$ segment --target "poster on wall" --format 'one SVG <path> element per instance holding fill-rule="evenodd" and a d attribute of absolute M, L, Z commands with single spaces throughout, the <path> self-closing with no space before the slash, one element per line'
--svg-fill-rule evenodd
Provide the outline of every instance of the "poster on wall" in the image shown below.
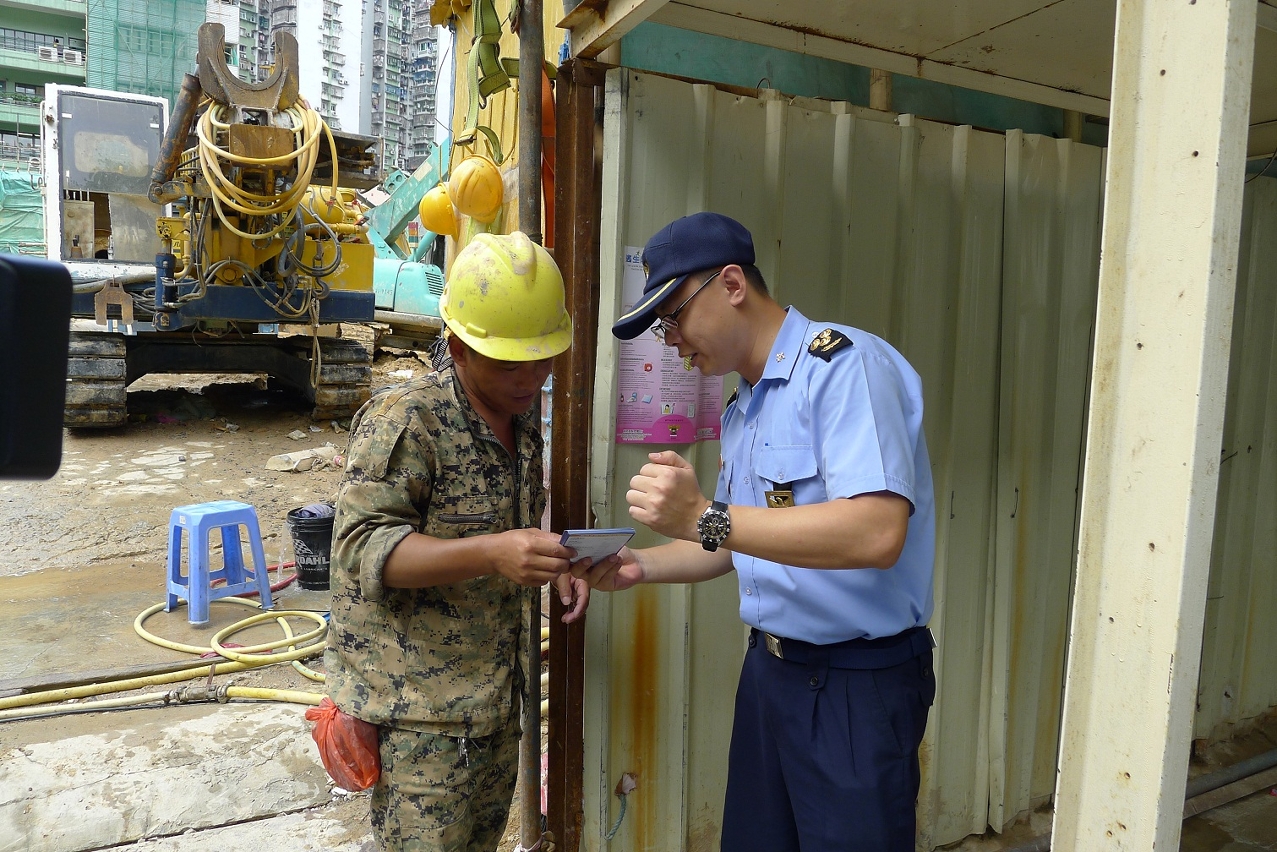
<path fill-rule="evenodd" d="M 679 444 L 719 439 L 722 407 L 722 377 L 705 376 L 692 364 L 679 357 L 675 348 L 665 346 L 649 330 L 633 340 L 620 342 L 618 394 L 615 440 L 619 443 L 660 443 Z M 622 313 L 628 312 L 641 296 L 645 279 L 639 247 L 625 247 L 622 290 Z"/>

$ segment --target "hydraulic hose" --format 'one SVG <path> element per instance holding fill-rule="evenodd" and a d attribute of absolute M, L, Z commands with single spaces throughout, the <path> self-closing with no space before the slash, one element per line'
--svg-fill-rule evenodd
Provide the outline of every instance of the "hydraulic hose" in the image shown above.
<path fill-rule="evenodd" d="M 277 235 L 292 224 L 293 215 L 303 198 L 318 160 L 318 144 L 321 137 L 327 138 L 334 167 L 331 185 L 332 197 L 337 197 L 337 154 L 335 141 L 328 126 L 314 109 L 299 103 L 285 111 L 292 119 L 297 145 L 291 153 L 272 157 L 251 157 L 232 153 L 216 143 L 217 132 L 228 130 L 230 125 L 219 119 L 225 107 L 211 102 L 197 124 L 199 162 L 212 194 L 214 211 L 224 227 L 240 237 L 251 240 L 267 239 Z M 295 166 L 298 172 L 290 188 L 279 194 L 259 194 L 242 189 L 223 172 L 222 160 L 233 166 L 249 166 L 259 168 L 278 167 L 281 171 Z M 250 233 L 234 226 L 227 220 L 226 209 L 251 217 L 280 216 L 280 223 L 265 233 Z"/>
<path fill-rule="evenodd" d="M 187 704 L 216 701 L 222 703 L 233 700 L 273 701 L 311 706 L 318 705 L 325 696 L 321 694 L 294 690 L 254 687 L 226 686 L 214 690 L 202 689 L 186 689 L 101 700 L 74 705 L 49 705 L 30 708 L 16 708 L 0 711 L 0 722 L 24 720 L 54 716 L 135 708 L 153 704 L 171 705 L 176 704 Z"/>
<path fill-rule="evenodd" d="M 284 626 L 285 638 L 275 641 L 233 650 L 220 647 L 187 645 L 158 637 L 145 630 L 144 622 L 166 605 L 159 603 L 143 611 L 135 618 L 134 629 L 142 638 L 162 647 L 200 655 L 212 652 L 232 654 L 237 658 L 225 657 L 223 662 L 195 663 L 184 669 L 110 681 L 39 691 L 0 699 L 0 719 L 11 718 L 7 711 L 180 682 L 223 674 L 232 674 L 274 663 L 298 661 L 321 654 L 325 646 L 322 638 L 327 630 L 327 623 L 321 614 L 308 611 L 265 612 L 232 625 L 216 634 L 219 642 L 242 629 L 268 619 L 275 619 Z M 294 636 L 286 621 L 289 616 L 317 621 L 320 626 L 299 636 Z M 228 597 L 212 601 L 233 603 L 255 609 L 261 609 L 256 602 L 236 597 Z M 271 653 L 255 653 L 259 651 L 271 651 L 279 647 L 288 647 L 287 651 Z M 321 679 L 322 675 L 308 670 L 312 679 Z"/>

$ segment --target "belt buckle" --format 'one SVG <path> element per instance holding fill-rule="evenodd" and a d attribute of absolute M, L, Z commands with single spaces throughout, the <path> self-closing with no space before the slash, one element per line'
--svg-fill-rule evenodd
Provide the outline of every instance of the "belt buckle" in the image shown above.
<path fill-rule="evenodd" d="M 766 632 L 763 632 L 766 648 L 773 656 L 783 660 L 784 656 L 780 638 Z"/>

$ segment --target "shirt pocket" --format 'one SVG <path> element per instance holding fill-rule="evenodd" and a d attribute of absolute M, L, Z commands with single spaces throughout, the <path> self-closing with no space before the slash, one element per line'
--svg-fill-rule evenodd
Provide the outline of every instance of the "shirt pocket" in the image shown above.
<path fill-rule="evenodd" d="M 811 445 L 769 445 L 761 448 L 756 455 L 753 464 L 753 470 L 758 477 L 775 485 L 791 483 L 816 477 L 818 470 L 816 459 Z"/>
<path fill-rule="evenodd" d="M 458 538 L 489 533 L 493 531 L 498 521 L 498 514 L 496 504 L 490 497 L 460 497 L 450 498 L 444 497 L 438 510 L 428 520 L 426 533 L 440 538 Z"/>

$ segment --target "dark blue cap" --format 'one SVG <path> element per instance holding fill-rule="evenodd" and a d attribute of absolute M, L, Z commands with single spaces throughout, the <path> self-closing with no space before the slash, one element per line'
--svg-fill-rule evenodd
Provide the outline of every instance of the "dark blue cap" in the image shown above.
<path fill-rule="evenodd" d="M 701 212 L 675 220 L 660 230 L 646 243 L 642 256 L 646 277 L 642 298 L 614 323 L 611 333 L 623 340 L 629 340 L 639 336 L 656 322 L 656 310 L 660 303 L 678 288 L 689 274 L 733 264 L 743 266 L 755 264 L 755 252 L 750 232 L 734 219 L 718 213 Z"/>

